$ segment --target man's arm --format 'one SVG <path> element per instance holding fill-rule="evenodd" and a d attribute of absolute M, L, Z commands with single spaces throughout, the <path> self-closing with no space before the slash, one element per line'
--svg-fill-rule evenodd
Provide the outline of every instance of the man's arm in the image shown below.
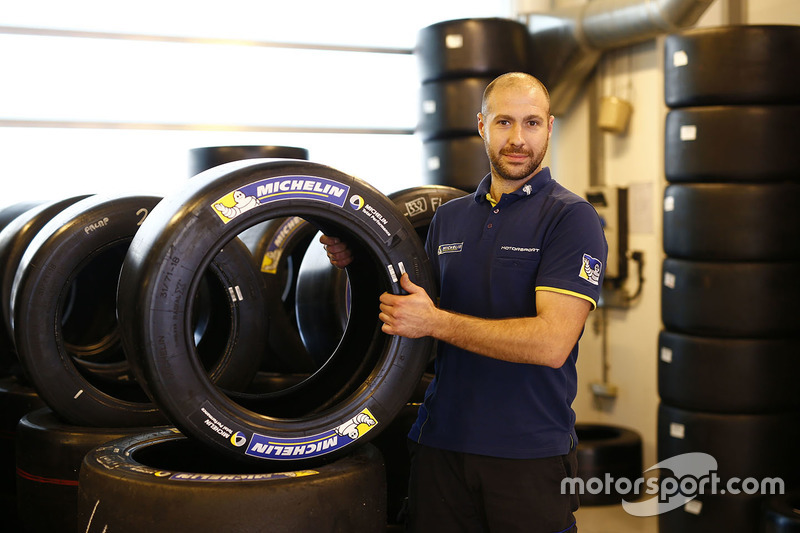
<path fill-rule="evenodd" d="M 380 297 L 380 318 L 383 323 L 382 329 L 385 333 L 413 338 L 430 336 L 463 349 L 489 357 L 506 361 L 542 365 L 558 369 L 563 365 L 578 340 L 591 307 L 591 303 L 575 296 L 547 291 L 539 291 L 536 296 L 537 317 L 498 319 L 486 319 L 454 313 L 437 308 L 424 289 L 414 285 L 405 273 L 401 279 L 401 286 L 409 295 L 396 295 L 385 293 Z"/>

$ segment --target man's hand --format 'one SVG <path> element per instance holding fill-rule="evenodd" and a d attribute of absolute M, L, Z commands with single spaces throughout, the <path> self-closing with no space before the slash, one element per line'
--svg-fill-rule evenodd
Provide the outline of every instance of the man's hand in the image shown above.
<path fill-rule="evenodd" d="M 434 321 L 439 311 L 425 290 L 419 286 L 410 281 L 408 274 L 403 274 L 400 280 L 400 285 L 409 294 L 405 295 L 399 295 L 384 293 L 380 296 L 380 311 L 379 318 L 383 323 L 382 332 L 392 335 L 398 335 L 410 338 L 417 338 L 430 335 L 434 327 Z"/>
<path fill-rule="evenodd" d="M 344 268 L 352 262 L 354 258 L 347 244 L 337 237 L 322 235 L 319 240 L 323 246 L 332 265 L 338 268 Z"/>

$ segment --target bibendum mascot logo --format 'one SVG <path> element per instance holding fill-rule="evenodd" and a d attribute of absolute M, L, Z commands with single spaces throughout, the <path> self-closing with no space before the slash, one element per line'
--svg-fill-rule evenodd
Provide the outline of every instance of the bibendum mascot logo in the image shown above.
<path fill-rule="evenodd" d="M 583 254 L 582 264 L 579 277 L 594 285 L 599 285 L 599 282 L 602 269 L 602 262 L 588 254 Z"/>
<path fill-rule="evenodd" d="M 345 436 L 354 440 L 357 439 L 377 423 L 370 415 L 365 412 L 361 412 L 346 422 L 335 429 L 336 433 L 340 436 Z"/>
<path fill-rule="evenodd" d="M 232 206 L 227 206 L 221 202 L 214 204 L 214 207 L 220 214 L 228 219 L 233 219 L 245 212 L 260 205 L 259 199 L 254 196 L 247 196 L 241 190 L 237 190 L 232 193 L 232 199 L 234 203 Z"/>

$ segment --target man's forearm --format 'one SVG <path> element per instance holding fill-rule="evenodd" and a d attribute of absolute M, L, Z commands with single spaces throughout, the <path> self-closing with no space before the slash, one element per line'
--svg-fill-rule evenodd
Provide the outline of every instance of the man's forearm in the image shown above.
<path fill-rule="evenodd" d="M 534 317 L 499 319 L 486 319 L 440 310 L 430 329 L 430 335 L 439 340 L 480 355 L 511 362 L 542 365 L 557 368 L 563 365 L 578 339 L 579 334 L 574 334 L 567 328 L 554 324 L 550 324 L 543 317 Z"/>
<path fill-rule="evenodd" d="M 413 338 L 428 336 L 478 354 L 493 358 L 512 362 L 542 365 L 557 368 L 563 365 L 579 338 L 591 306 L 588 301 L 574 296 L 546 291 L 537 292 L 536 301 L 537 316 L 533 317 L 498 319 L 487 319 L 455 313 L 438 308 L 422 288 L 411 282 L 405 273 L 401 278 L 401 287 L 407 291 L 407 295 L 382 294 L 379 319 L 385 324 L 381 327 L 385 333 Z"/>

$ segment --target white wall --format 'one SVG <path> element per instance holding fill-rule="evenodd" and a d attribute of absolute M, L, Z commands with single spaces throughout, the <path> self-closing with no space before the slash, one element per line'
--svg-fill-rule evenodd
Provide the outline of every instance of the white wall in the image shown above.
<path fill-rule="evenodd" d="M 632 194 L 631 207 L 630 249 L 644 252 L 645 265 L 643 294 L 629 310 L 607 310 L 608 381 L 619 388 L 616 400 L 596 402 L 588 384 L 602 379 L 602 336 L 594 330 L 603 315 L 595 311 L 590 317 L 582 340 L 578 365 L 579 375 L 579 391 L 574 406 L 579 422 L 596 422 L 630 427 L 641 433 L 644 443 L 644 468 L 656 463 L 657 367 L 657 337 L 661 328 L 660 305 L 661 264 L 664 256 L 662 249 L 661 206 L 665 186 L 663 146 L 664 142 L 663 127 L 667 110 L 663 94 L 663 37 L 607 54 L 598 70 L 602 73 L 598 82 L 604 94 L 614 93 L 631 101 L 634 109 L 627 133 L 622 135 L 604 134 L 602 171 L 606 184 L 629 187 Z M 556 177 L 575 192 L 582 193 L 589 185 L 589 101 L 596 95 L 588 84 L 566 114 L 558 118 L 551 146 L 550 164 Z M 800 0 L 751 0 L 746 10 L 747 24 L 800 24 Z M 702 17 L 697 26 L 716 26 L 726 22 L 726 4 L 718 0 Z M 636 283 L 629 275 L 628 286 L 632 291 Z"/>

